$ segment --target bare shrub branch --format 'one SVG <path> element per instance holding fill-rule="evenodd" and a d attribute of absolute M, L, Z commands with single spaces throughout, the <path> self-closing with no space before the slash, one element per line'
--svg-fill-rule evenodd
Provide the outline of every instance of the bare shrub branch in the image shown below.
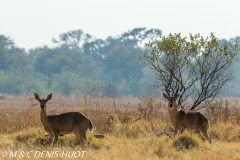
<path fill-rule="evenodd" d="M 159 88 L 169 95 L 173 96 L 179 91 L 182 93 L 178 102 L 182 109 L 187 108 L 191 110 L 197 110 L 202 108 L 211 102 L 220 93 L 222 88 L 233 78 L 232 65 L 237 59 L 237 52 L 239 47 L 237 42 L 233 42 L 221 41 L 216 38 L 212 32 L 210 36 L 204 39 L 200 34 L 190 35 L 188 39 L 185 37 L 181 37 L 181 34 L 176 34 L 167 36 L 155 41 L 147 43 L 148 50 L 140 59 L 150 68 L 156 73 L 156 83 L 155 87 Z M 191 103 L 189 103 L 189 99 L 192 99 Z"/>

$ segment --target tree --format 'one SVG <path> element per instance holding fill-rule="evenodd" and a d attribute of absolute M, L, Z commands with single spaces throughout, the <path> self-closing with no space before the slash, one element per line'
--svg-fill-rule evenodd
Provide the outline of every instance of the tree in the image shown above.
<path fill-rule="evenodd" d="M 0 35 L 0 48 L 3 49 L 4 48 L 10 50 L 15 48 L 15 45 L 13 40 L 11 39 L 9 38 L 11 37 L 7 37 L 3 35 Z"/>
<path fill-rule="evenodd" d="M 59 49 L 51 49 L 47 47 L 43 47 L 45 48 L 38 48 L 34 50 L 31 51 L 30 56 L 33 57 L 34 57 L 34 66 L 35 70 L 46 75 L 48 78 L 48 87 L 51 87 L 52 85 L 52 78 L 54 74 L 57 74 L 61 72 L 63 68 L 67 66 L 67 67 L 71 68 L 70 66 L 72 65 L 71 61 L 71 57 L 64 53 Z"/>
<path fill-rule="evenodd" d="M 92 36 L 88 34 L 86 34 L 81 30 L 73 30 L 59 35 L 59 39 L 57 41 L 54 37 L 52 40 L 54 43 L 58 44 L 63 47 L 67 47 L 68 49 L 72 50 L 73 53 L 77 53 L 83 50 L 82 49 L 83 44 L 84 44 L 92 39 Z"/>
<path fill-rule="evenodd" d="M 140 62 L 138 58 L 141 54 L 143 51 L 142 49 L 138 48 L 129 47 L 125 46 L 119 46 L 114 48 L 109 52 L 107 53 L 104 59 L 104 71 L 111 74 L 113 70 L 116 78 L 120 80 L 121 79 L 125 79 L 129 81 L 132 80 L 138 80 L 141 76 L 142 78 L 142 70 L 144 67 L 144 65 Z"/>
<path fill-rule="evenodd" d="M 126 46 L 137 47 L 141 46 L 141 44 L 148 40 L 151 40 L 157 36 L 160 36 L 161 34 L 161 30 L 156 29 L 152 29 L 146 30 L 146 28 L 135 28 L 131 30 L 120 35 L 121 36 L 113 37 L 109 36 L 106 40 L 98 39 L 89 41 L 85 41 L 84 45 L 82 46 L 84 53 L 86 53 L 94 55 L 104 55 L 109 52 L 114 48 L 120 46 Z"/>
<path fill-rule="evenodd" d="M 12 68 L 19 68 L 19 66 L 17 66 L 18 65 L 22 62 L 20 61 L 25 61 L 23 62 L 24 66 L 26 64 L 28 64 L 24 62 L 27 61 L 27 55 L 24 51 L 24 49 L 18 48 L 15 45 L 14 41 L 8 37 L 3 36 L 5 35 L 0 35 L 0 69 L 3 70 L 8 70 Z"/>
<path fill-rule="evenodd" d="M 138 57 L 142 54 L 143 51 L 142 48 L 135 48 L 131 46 L 127 46 L 121 45 L 114 48 L 105 55 L 103 66 L 105 73 L 105 77 L 106 81 L 110 81 L 113 79 L 119 88 L 120 93 L 123 93 L 127 95 L 139 95 L 139 91 L 142 87 L 139 87 L 139 80 L 143 77 L 143 73 L 142 71 L 145 66 L 142 64 Z M 132 87 L 127 87 L 130 86 Z"/>
<path fill-rule="evenodd" d="M 155 86 L 168 94 L 173 96 L 180 91 L 181 95 L 178 102 L 182 109 L 188 108 L 191 110 L 197 110 L 202 108 L 206 105 L 213 101 L 216 96 L 220 93 L 222 88 L 233 78 L 232 65 L 237 59 L 237 51 L 239 47 L 237 42 L 231 43 L 225 41 L 220 43 L 220 41 L 211 32 L 210 37 L 205 38 L 198 34 L 194 35 L 190 34 L 189 38 L 180 36 L 182 34 L 171 34 L 166 37 L 162 37 L 158 40 L 147 43 L 148 50 L 140 59 L 150 68 L 155 71 L 156 79 L 156 84 Z M 192 102 L 188 99 L 192 99 Z"/>

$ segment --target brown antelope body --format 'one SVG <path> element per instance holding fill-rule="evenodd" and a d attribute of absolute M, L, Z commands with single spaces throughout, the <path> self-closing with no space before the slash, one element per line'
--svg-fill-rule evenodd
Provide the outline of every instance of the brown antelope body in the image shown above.
<path fill-rule="evenodd" d="M 203 113 L 197 112 L 186 112 L 182 110 L 178 110 L 177 98 L 181 95 L 180 94 L 179 92 L 175 97 L 169 97 L 167 94 L 163 93 L 163 97 L 168 100 L 168 111 L 171 122 L 174 128 L 174 137 L 178 132 L 179 129 L 181 133 L 186 129 L 194 130 L 195 133 L 198 133 L 198 135 L 208 140 L 211 145 L 211 140 L 208 134 L 209 123 L 207 117 L 202 114 Z"/>
<path fill-rule="evenodd" d="M 49 94 L 46 99 L 40 99 L 39 95 L 35 93 L 34 95 L 36 100 L 39 100 L 41 109 L 40 118 L 46 132 L 50 134 L 51 143 L 52 147 L 58 140 L 58 136 L 64 134 L 74 133 L 79 140 L 84 144 L 86 142 L 88 143 L 86 136 L 86 131 L 89 129 L 92 133 L 93 127 L 93 126 L 91 122 L 87 117 L 82 114 L 78 112 L 70 112 L 64 113 L 57 115 L 46 115 L 46 102 L 50 100 L 52 98 L 52 94 Z"/>

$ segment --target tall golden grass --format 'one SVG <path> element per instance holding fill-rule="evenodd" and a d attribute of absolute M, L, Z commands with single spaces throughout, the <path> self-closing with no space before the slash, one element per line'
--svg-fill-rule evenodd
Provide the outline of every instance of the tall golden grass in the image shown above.
<path fill-rule="evenodd" d="M 72 111 L 78 111 L 84 113 L 93 122 L 94 128 L 94 134 L 103 134 L 105 138 L 99 139 L 92 134 L 88 132 L 87 136 L 90 142 L 90 146 L 86 148 L 81 148 L 77 139 L 73 134 L 61 136 L 58 145 L 51 149 L 49 137 L 44 135 L 46 134 L 40 121 L 40 108 L 38 102 L 31 95 L 24 97 L 5 96 L 4 99 L 0 99 L 0 136 L 1 140 L 0 147 L 0 159 L 23 159 L 19 156 L 11 157 L 1 157 L 1 153 L 5 152 L 22 151 L 33 153 L 37 151 L 51 151 L 68 152 L 87 151 L 81 159 L 240 159 L 240 111 L 238 101 L 220 99 L 211 104 L 201 111 L 209 118 L 211 125 L 209 130 L 209 134 L 213 141 L 212 145 L 205 143 L 195 135 L 187 131 L 180 135 L 174 138 L 169 137 L 172 130 L 170 125 L 165 101 L 159 97 L 155 97 L 148 94 L 140 98 L 127 97 L 121 98 L 109 98 L 89 97 L 84 94 L 83 98 L 75 97 L 64 97 L 60 95 L 55 95 L 47 104 L 47 114 L 57 114 Z M 44 157 L 44 159 L 75 159 L 72 157 L 61 157 Z"/>

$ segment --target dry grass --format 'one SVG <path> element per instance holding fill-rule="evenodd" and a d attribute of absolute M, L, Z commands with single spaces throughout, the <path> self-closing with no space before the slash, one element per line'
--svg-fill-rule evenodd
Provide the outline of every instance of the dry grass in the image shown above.
<path fill-rule="evenodd" d="M 84 98 L 55 96 L 47 105 L 47 114 L 56 114 L 71 111 L 78 111 L 82 112 L 90 118 L 94 125 L 94 134 L 103 134 L 105 137 L 101 139 L 96 138 L 88 132 L 87 136 L 90 143 L 90 147 L 82 149 L 76 137 L 72 134 L 63 136 L 59 138 L 59 144 L 53 148 L 50 147 L 49 137 L 45 136 L 45 132 L 40 121 L 40 110 L 38 102 L 31 97 L 9 97 L 0 100 L 0 107 L 1 111 L 0 122 L 0 136 L 1 140 L 0 147 L 0 156 L 5 150 L 8 153 L 14 151 L 18 152 L 16 157 L 6 158 L 0 157 L 0 159 L 24 159 L 18 155 L 23 150 L 25 154 L 30 151 L 32 158 L 39 159 L 39 157 L 33 157 L 35 152 L 40 151 L 48 151 L 60 153 L 64 152 L 75 153 L 86 150 L 83 159 L 134 159 L 191 159 L 240 159 L 240 111 L 237 101 L 228 102 L 220 100 L 209 106 L 203 111 L 209 118 L 211 123 L 209 134 L 213 141 L 212 145 L 204 142 L 195 135 L 186 131 L 181 135 L 179 135 L 175 138 L 171 138 L 163 131 L 171 132 L 168 115 L 166 111 L 164 103 L 161 99 L 150 96 L 143 97 L 139 99 L 129 97 L 120 99 L 100 98 L 83 96 Z M 69 158 L 59 156 L 47 158 L 43 155 L 44 159 L 77 159 L 73 157 Z"/>

